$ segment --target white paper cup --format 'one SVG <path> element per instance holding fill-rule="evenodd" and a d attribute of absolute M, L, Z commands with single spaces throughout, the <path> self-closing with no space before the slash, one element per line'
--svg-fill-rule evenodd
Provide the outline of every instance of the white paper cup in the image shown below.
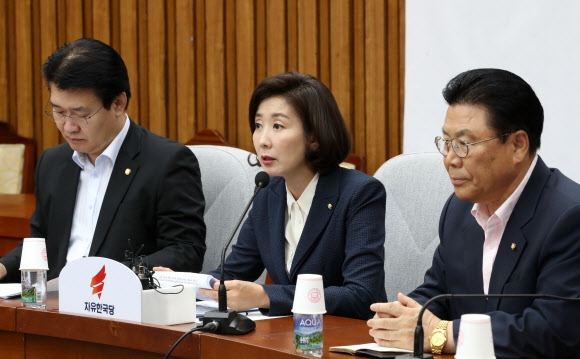
<path fill-rule="evenodd" d="M 308 314 L 322 314 L 326 313 L 323 282 L 322 276 L 317 274 L 299 274 L 298 276 L 296 285 L 292 311 L 293 313 Z"/>
<path fill-rule="evenodd" d="M 494 348 L 490 316 L 483 314 L 463 314 L 461 318 L 455 358 L 460 359 L 495 359 Z"/>
<path fill-rule="evenodd" d="M 20 266 L 20 270 L 34 271 L 45 270 L 49 270 L 48 265 L 46 249 L 45 240 L 44 238 L 24 238 L 23 242 Z"/>

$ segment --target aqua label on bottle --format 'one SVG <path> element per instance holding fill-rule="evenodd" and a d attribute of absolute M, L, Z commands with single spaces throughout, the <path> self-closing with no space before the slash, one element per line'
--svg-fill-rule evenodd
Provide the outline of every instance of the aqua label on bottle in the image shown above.
<path fill-rule="evenodd" d="M 32 271 L 22 270 L 21 273 L 21 283 L 22 287 L 21 296 L 22 305 L 27 308 L 46 309 L 47 301 L 47 270 Z"/>
<path fill-rule="evenodd" d="M 298 314 L 294 313 L 294 321 L 295 343 L 296 353 L 316 356 L 317 357 L 321 357 L 323 348 L 323 314 Z"/>

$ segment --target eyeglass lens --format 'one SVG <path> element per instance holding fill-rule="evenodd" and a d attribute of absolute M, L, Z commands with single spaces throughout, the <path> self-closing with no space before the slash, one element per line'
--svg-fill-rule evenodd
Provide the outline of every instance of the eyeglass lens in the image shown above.
<path fill-rule="evenodd" d="M 458 138 L 453 138 L 452 140 L 448 141 L 443 138 L 438 137 L 436 143 L 437 148 L 441 154 L 445 156 L 448 154 L 448 150 L 449 146 L 451 146 L 456 155 L 460 157 L 464 157 L 467 155 L 468 147 L 466 143 L 462 140 Z"/>

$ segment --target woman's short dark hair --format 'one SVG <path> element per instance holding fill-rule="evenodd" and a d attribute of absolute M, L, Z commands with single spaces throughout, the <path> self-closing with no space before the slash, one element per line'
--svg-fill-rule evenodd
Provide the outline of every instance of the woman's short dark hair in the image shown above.
<path fill-rule="evenodd" d="M 313 76 L 296 72 L 288 72 L 266 78 L 257 85 L 251 97 L 249 108 L 249 121 L 252 134 L 255 130 L 255 117 L 259 107 L 264 100 L 276 96 L 282 96 L 294 110 L 302 122 L 305 134 L 306 160 L 310 163 L 314 170 L 323 174 L 328 172 L 342 162 L 350 152 L 351 146 L 351 140 L 349 132 L 333 95 L 325 85 Z"/>
<path fill-rule="evenodd" d="M 101 100 L 104 108 L 108 110 L 116 97 L 122 93 L 126 93 L 128 105 L 131 94 L 127 68 L 120 55 L 110 46 L 98 40 L 87 38 L 82 38 L 70 43 L 66 43 L 49 56 L 42 66 L 42 75 L 48 86 L 53 85 L 62 90 L 75 89 L 92 89 Z"/>
<path fill-rule="evenodd" d="M 450 106 L 460 104 L 477 105 L 482 107 L 487 113 L 488 125 L 495 130 L 498 136 L 507 133 L 512 133 L 519 130 L 523 130 L 527 133 L 530 143 L 530 153 L 535 153 L 540 147 L 544 116 L 543 108 L 531 86 L 518 76 L 508 71 L 499 69 L 475 69 L 461 73 L 451 80 L 443 90 L 443 97 Z M 505 142 L 506 138 L 504 137 L 499 140 Z"/>

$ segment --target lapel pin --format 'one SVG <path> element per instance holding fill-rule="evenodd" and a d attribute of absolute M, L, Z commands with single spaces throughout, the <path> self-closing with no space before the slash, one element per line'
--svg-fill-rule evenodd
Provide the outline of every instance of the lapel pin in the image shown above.
<path fill-rule="evenodd" d="M 131 169 L 127 168 L 125 171 L 125 175 L 127 175 L 127 176 L 131 174 Z"/>
<path fill-rule="evenodd" d="M 333 206 L 330 202 L 327 206 L 329 210 L 332 210 Z"/>
<path fill-rule="evenodd" d="M 515 251 L 517 246 L 516 247 L 516 243 L 512 243 L 511 246 L 511 250 L 514 251 Z"/>

